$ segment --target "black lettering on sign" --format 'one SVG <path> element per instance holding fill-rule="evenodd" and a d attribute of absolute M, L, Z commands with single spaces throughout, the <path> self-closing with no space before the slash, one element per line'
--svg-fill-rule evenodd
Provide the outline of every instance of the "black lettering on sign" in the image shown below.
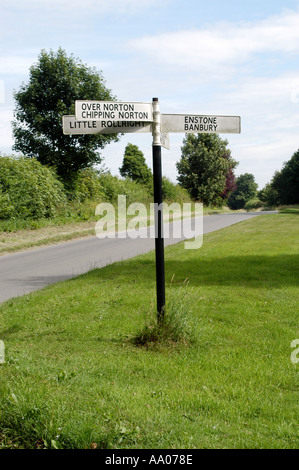
<path fill-rule="evenodd" d="M 97 126 L 97 125 L 96 121 L 70 121 L 69 126 L 70 124 L 70 129 L 81 129 L 92 128 L 96 128 Z"/>
<path fill-rule="evenodd" d="M 146 123 L 142 122 L 124 121 L 101 121 L 101 127 L 104 128 L 142 128 L 146 126 Z M 94 121 L 95 123 L 97 122 L 95 121 Z"/>
<path fill-rule="evenodd" d="M 217 125 L 217 117 L 213 116 L 192 116 L 189 115 L 185 116 L 185 124 L 208 124 Z"/>
<path fill-rule="evenodd" d="M 127 112 L 134 111 L 134 104 L 120 103 L 104 103 L 104 110 L 109 111 L 118 111 L 116 112 L 122 111 Z"/>
<path fill-rule="evenodd" d="M 101 109 L 101 103 L 82 103 L 81 108 L 82 106 L 82 110 L 86 110 L 91 111 L 91 110 L 96 111 L 100 111 Z"/>
<path fill-rule="evenodd" d="M 148 113 L 146 112 L 119 112 L 119 119 L 142 120 L 148 120 Z"/>
<path fill-rule="evenodd" d="M 203 133 L 213 133 L 217 132 L 217 128 L 218 126 L 217 121 L 217 117 L 213 116 L 198 116 L 186 115 L 184 119 L 184 130 L 187 131 Z"/>
<path fill-rule="evenodd" d="M 96 111 L 83 111 L 82 114 L 82 118 L 88 120 L 97 119 L 95 118 L 104 119 L 110 119 L 114 120 L 115 118 L 115 113 L 113 112 L 108 112 L 104 111 L 100 112 Z"/>

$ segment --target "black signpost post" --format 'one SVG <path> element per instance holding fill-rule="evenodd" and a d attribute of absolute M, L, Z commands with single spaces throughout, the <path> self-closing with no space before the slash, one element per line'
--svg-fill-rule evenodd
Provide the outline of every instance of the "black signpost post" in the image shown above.
<path fill-rule="evenodd" d="M 161 132 L 160 119 L 160 115 L 158 98 L 153 98 L 153 174 L 154 196 L 155 218 L 155 246 L 156 268 L 156 281 L 158 322 L 162 323 L 164 318 L 165 304 L 165 274 L 164 251 L 163 218 L 163 208 L 162 204 L 163 200 L 162 193 L 162 173 L 161 150 L 161 140 L 160 136 Z"/>

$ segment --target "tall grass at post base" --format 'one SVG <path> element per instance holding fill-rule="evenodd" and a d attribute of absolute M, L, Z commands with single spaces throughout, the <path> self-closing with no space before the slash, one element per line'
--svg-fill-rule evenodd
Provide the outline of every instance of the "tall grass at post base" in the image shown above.
<path fill-rule="evenodd" d="M 194 343 L 195 339 L 190 322 L 190 312 L 191 304 L 189 295 L 190 291 L 188 284 L 188 279 L 186 279 L 182 286 L 178 289 L 171 288 L 168 294 L 168 299 L 162 316 L 159 320 L 157 311 L 153 307 L 147 314 L 144 328 L 131 339 L 132 343 L 137 346 L 149 348 L 160 345 L 186 345 Z M 174 277 L 173 275 L 172 282 Z"/>

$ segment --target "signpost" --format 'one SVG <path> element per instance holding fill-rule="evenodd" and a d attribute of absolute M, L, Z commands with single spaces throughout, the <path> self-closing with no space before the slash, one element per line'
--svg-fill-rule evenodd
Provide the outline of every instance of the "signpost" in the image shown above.
<path fill-rule="evenodd" d="M 195 133 L 241 133 L 241 121 L 239 116 L 220 116 L 198 115 L 170 114 L 163 114 L 161 122 L 162 130 L 166 132 Z"/>
<path fill-rule="evenodd" d="M 155 241 L 156 271 L 156 282 L 157 304 L 158 324 L 163 322 L 165 307 L 165 274 L 164 251 L 163 224 L 163 208 L 162 204 L 163 200 L 162 195 L 162 173 L 161 150 L 161 118 L 158 98 L 153 98 L 153 154 L 153 172 L 154 194 L 155 220 L 155 228 L 156 232 Z"/>
<path fill-rule="evenodd" d="M 63 117 L 63 131 L 65 135 L 95 134 L 103 134 L 126 133 L 152 133 L 152 127 L 151 123 L 140 121 L 136 122 L 132 121 L 116 121 L 80 120 L 76 120 L 75 116 L 69 115 Z"/>
<path fill-rule="evenodd" d="M 168 133 L 164 132 L 161 131 L 161 146 L 169 150 L 170 150 L 170 144 L 169 135 Z"/>
<path fill-rule="evenodd" d="M 120 102 L 88 100 L 76 100 L 75 105 L 75 116 L 63 116 L 62 125 L 64 135 L 97 134 L 132 133 L 151 132 L 153 137 L 153 171 L 156 235 L 155 239 L 156 271 L 157 306 L 158 322 L 162 322 L 164 317 L 165 303 L 164 241 L 163 236 L 162 176 L 161 147 L 170 149 L 168 132 L 195 133 L 241 133 L 241 120 L 239 116 L 219 116 L 184 114 L 161 114 L 160 111 L 158 98 L 153 98 L 152 103 Z"/>
<path fill-rule="evenodd" d="M 153 122 L 152 107 L 151 103 L 116 102 L 108 101 L 87 101 L 77 100 L 75 103 L 75 115 L 77 120 L 91 120 L 108 121 L 112 122 L 119 121 L 135 122 L 138 121 Z"/>

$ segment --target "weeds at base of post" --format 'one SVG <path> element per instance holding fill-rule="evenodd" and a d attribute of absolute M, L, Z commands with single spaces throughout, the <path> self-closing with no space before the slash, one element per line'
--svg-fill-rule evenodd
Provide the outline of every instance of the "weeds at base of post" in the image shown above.
<path fill-rule="evenodd" d="M 146 323 L 141 332 L 136 334 L 131 340 L 134 345 L 139 347 L 152 348 L 159 345 L 172 346 L 188 346 L 195 342 L 195 338 L 190 323 L 190 304 L 187 297 L 188 289 L 187 279 L 181 288 L 169 292 L 169 300 L 162 315 L 157 319 L 157 312 L 152 309 L 147 315 Z"/>

